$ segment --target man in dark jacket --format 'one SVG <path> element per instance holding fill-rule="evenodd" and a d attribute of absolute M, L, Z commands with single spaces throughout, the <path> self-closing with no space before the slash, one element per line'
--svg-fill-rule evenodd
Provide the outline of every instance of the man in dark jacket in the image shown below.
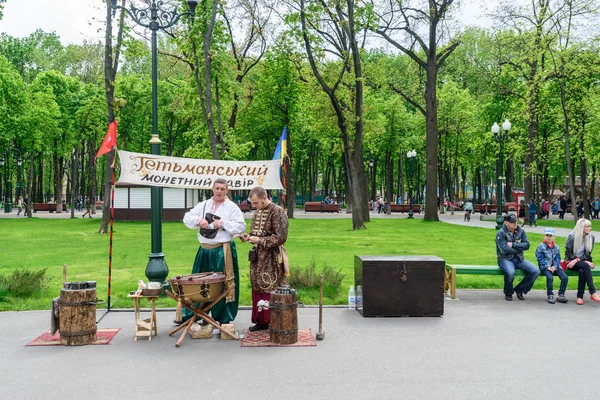
<path fill-rule="evenodd" d="M 559 217 L 560 219 L 564 219 L 564 215 L 567 209 L 567 201 L 565 197 L 563 195 L 560 199 L 560 208 Z"/>
<path fill-rule="evenodd" d="M 524 258 L 523 252 L 531 247 L 524 230 L 517 223 L 517 217 L 513 214 L 504 215 L 504 226 L 496 233 L 496 249 L 499 268 L 504 272 L 504 292 L 506 301 L 512 301 L 512 296 L 514 292 L 519 300 L 524 300 L 524 295 L 529 291 L 540 274 L 540 269 Z M 513 288 L 515 269 L 521 269 L 526 275 L 519 284 Z"/>

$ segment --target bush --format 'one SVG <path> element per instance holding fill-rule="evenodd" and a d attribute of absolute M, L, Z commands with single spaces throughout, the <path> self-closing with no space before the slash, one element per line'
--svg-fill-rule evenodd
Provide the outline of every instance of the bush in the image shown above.
<path fill-rule="evenodd" d="M 342 281 L 345 275 L 340 268 L 332 267 L 325 263 L 322 268 L 320 273 L 317 272 L 316 263 L 314 257 L 306 267 L 301 267 L 297 265 L 290 268 L 290 275 L 287 280 L 287 283 L 292 287 L 298 289 L 319 289 L 320 283 L 319 275 L 323 273 L 324 279 L 324 296 L 326 297 L 335 298 L 339 292 Z"/>
<path fill-rule="evenodd" d="M 3 298 L 7 295 L 14 297 L 20 297 L 22 298 L 29 297 L 38 292 L 46 289 L 49 279 L 45 274 L 47 269 L 43 269 L 38 271 L 33 271 L 26 269 L 19 269 L 14 271 L 10 277 L 0 276 L 0 298 Z"/>

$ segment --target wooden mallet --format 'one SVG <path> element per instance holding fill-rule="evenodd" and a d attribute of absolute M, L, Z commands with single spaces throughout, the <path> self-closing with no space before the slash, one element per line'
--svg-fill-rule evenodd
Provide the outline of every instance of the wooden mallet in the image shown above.
<path fill-rule="evenodd" d="M 316 340 L 323 340 L 325 335 L 325 334 L 322 330 L 322 320 L 323 300 L 323 296 L 324 276 L 320 274 L 320 288 L 319 309 L 319 330 L 317 334 L 316 335 Z"/>

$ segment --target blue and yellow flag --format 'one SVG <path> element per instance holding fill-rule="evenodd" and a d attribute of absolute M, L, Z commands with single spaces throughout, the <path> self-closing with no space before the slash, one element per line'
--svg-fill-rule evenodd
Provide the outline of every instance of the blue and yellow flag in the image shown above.
<path fill-rule="evenodd" d="M 284 129 L 281 135 L 277 146 L 274 153 L 273 160 L 278 160 L 283 164 L 284 157 L 286 156 L 287 152 L 287 127 L 284 127 Z"/>

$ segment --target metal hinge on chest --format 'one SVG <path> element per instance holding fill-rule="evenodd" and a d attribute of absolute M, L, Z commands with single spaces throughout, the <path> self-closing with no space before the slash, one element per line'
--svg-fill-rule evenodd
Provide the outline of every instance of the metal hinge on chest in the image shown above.
<path fill-rule="evenodd" d="M 402 282 L 406 282 L 408 280 L 407 273 L 408 275 L 408 270 L 407 266 L 405 262 L 403 262 L 401 266 L 400 275 L 400 279 Z"/>

